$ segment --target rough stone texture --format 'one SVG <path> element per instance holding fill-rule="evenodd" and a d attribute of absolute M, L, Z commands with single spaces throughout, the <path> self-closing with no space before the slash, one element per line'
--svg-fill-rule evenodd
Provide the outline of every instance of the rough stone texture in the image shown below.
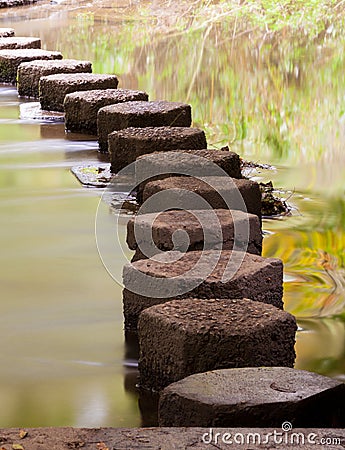
<path fill-rule="evenodd" d="M 73 132 L 83 132 L 90 134 L 97 135 L 97 114 L 100 109 L 110 105 L 127 102 L 138 101 L 148 101 L 148 95 L 146 92 L 126 89 L 108 89 L 106 90 L 96 90 L 77 92 L 69 94 L 65 97 L 64 106 L 66 117 L 66 129 Z"/>
<path fill-rule="evenodd" d="M 17 88 L 20 96 L 24 96 L 38 98 L 39 96 L 39 82 L 41 77 L 54 74 L 69 73 L 92 73 L 92 63 L 88 61 L 75 60 L 71 59 L 66 59 L 64 60 L 42 61 L 35 61 L 19 64 L 17 76 Z"/>
<path fill-rule="evenodd" d="M 313 450 L 320 449 L 335 450 L 345 447 L 345 429 L 303 429 L 299 428 L 292 431 L 305 437 L 298 443 L 291 433 L 288 433 L 287 440 L 283 435 L 283 446 L 281 441 L 282 437 L 278 435 L 275 440 L 274 432 L 281 432 L 281 429 L 263 428 L 215 428 L 211 430 L 203 428 L 91 428 L 52 427 L 25 429 L 29 432 L 24 439 L 20 439 L 20 428 L 0 429 L 1 444 L 8 450 L 12 449 L 14 444 L 21 444 L 25 450 L 64 450 L 81 448 L 85 450 L 141 450 L 145 449 L 154 450 L 207 450 L 214 448 L 225 450 L 230 448 L 252 450 L 260 449 L 269 450 Z"/>
<path fill-rule="evenodd" d="M 159 425 L 171 427 L 189 427 L 193 426 L 212 427 L 275 427 L 279 429 L 284 422 L 289 421 L 294 427 L 344 427 L 345 423 L 344 405 L 345 401 L 345 383 L 314 373 L 282 367 L 258 368 L 226 369 L 192 375 L 168 386 L 161 394 L 159 406 Z"/>
<path fill-rule="evenodd" d="M 147 183 L 143 191 L 143 203 L 147 202 L 150 197 L 156 194 L 155 201 L 147 206 L 147 212 L 161 211 L 167 208 L 167 196 L 169 196 L 169 202 L 177 208 L 185 209 L 189 207 L 195 209 L 203 209 L 202 203 L 199 203 L 197 197 L 194 202 L 190 197 L 190 191 L 206 200 L 209 206 L 215 209 L 228 209 L 241 210 L 256 215 L 261 219 L 261 194 L 259 184 L 253 181 L 245 179 L 237 179 L 222 177 L 206 177 L 201 178 L 175 176 L 161 180 L 151 181 Z M 193 206 L 190 205 L 192 200 Z"/>
<path fill-rule="evenodd" d="M 122 130 L 113 132 L 109 134 L 108 139 L 109 150 L 111 161 L 111 170 L 115 173 L 132 163 L 140 156 L 158 151 L 167 151 L 179 149 L 203 149 L 207 147 L 206 137 L 204 131 L 196 128 L 182 127 L 155 127 L 135 128 L 131 127 Z"/>
<path fill-rule="evenodd" d="M 43 50 L 39 49 L 16 49 L 14 50 L 0 50 L 0 82 L 8 82 L 14 84 L 16 83 L 17 69 L 21 63 L 26 62 L 37 60 L 59 60 L 63 57 L 60 52 Z"/>
<path fill-rule="evenodd" d="M 234 245 L 234 239 L 236 235 L 236 246 L 238 250 L 245 251 L 254 254 L 261 255 L 262 247 L 262 235 L 260 222 L 257 216 L 234 210 L 218 209 L 220 210 L 171 210 L 159 213 L 137 215 L 127 223 L 127 243 L 130 249 L 136 251 L 133 261 L 152 256 L 162 251 L 176 250 L 186 251 L 218 248 L 232 250 Z M 178 235 L 180 229 L 187 234 L 189 239 L 189 246 L 184 235 Z"/>
<path fill-rule="evenodd" d="M 182 300 L 175 300 L 146 309 L 139 318 L 138 333 L 140 349 L 139 366 L 140 385 L 145 388 L 160 390 L 169 384 L 196 373 L 219 369 L 244 367 L 277 366 L 293 367 L 295 359 L 295 334 L 297 329 L 296 320 L 292 315 L 273 306 L 246 299 L 202 299 L 191 298 Z"/>
<path fill-rule="evenodd" d="M 175 262 L 168 262 L 180 252 L 166 252 L 155 256 L 155 259 L 143 259 L 124 266 L 123 273 L 123 279 L 125 288 L 123 292 L 123 302 L 125 322 L 125 329 L 136 331 L 139 316 L 143 310 L 151 306 L 164 303 L 175 298 L 181 299 L 191 297 L 204 299 L 216 297 L 221 298 L 249 298 L 256 301 L 271 304 L 282 309 L 283 305 L 282 299 L 283 293 L 283 264 L 279 259 L 271 258 L 264 258 L 253 254 L 223 250 L 220 255 L 217 250 L 187 252 Z M 144 281 L 148 285 L 150 277 L 163 281 L 163 287 L 159 287 L 156 292 L 152 289 L 151 297 L 142 294 Z M 176 285 L 184 289 L 192 285 L 191 290 L 185 290 L 177 295 L 171 296 L 164 283 L 165 279 L 169 282 L 176 281 Z M 235 266 L 236 270 L 239 264 L 238 271 L 228 280 L 224 281 L 223 278 L 226 268 L 231 269 Z M 215 267 L 213 271 L 209 270 L 213 263 Z M 233 253 L 233 260 L 229 260 Z M 197 272 L 192 270 L 197 267 Z"/>
<path fill-rule="evenodd" d="M 150 127 L 154 126 L 159 127 L 163 126 L 184 127 L 189 127 L 192 121 L 191 114 L 191 106 L 184 103 L 159 100 L 159 101 L 142 102 L 142 101 L 131 102 L 109 106 L 101 109 L 98 114 L 98 135 L 100 150 L 107 151 L 107 146 L 108 136 L 111 132 L 130 127 Z"/>
<path fill-rule="evenodd" d="M 0 38 L 4 38 L 11 37 L 15 36 L 15 30 L 11 28 L 0 28 Z"/>
<path fill-rule="evenodd" d="M 241 160 L 238 154 L 229 151 L 229 147 L 224 147 L 220 150 L 215 149 L 193 150 L 179 150 L 149 154 L 137 158 L 135 164 L 135 171 L 138 184 L 137 191 L 137 201 L 142 204 L 142 196 L 144 188 L 147 182 L 179 175 L 184 175 L 200 177 L 201 176 L 229 176 L 235 178 L 242 178 L 241 169 Z"/>
<path fill-rule="evenodd" d="M 3 8 L 15 7 L 33 4 L 37 2 L 37 0 L 0 0 L 0 9 Z"/>
<path fill-rule="evenodd" d="M 41 77 L 39 84 L 39 98 L 42 108 L 48 110 L 64 111 L 63 103 L 66 95 L 73 92 L 100 89 L 116 89 L 118 84 L 118 78 L 114 75 L 83 73 L 72 73 L 70 74 L 57 74 Z"/>
<path fill-rule="evenodd" d="M 0 49 L 40 49 L 41 47 L 41 41 L 39 38 L 23 37 L 9 37 L 1 38 L 0 36 Z"/>

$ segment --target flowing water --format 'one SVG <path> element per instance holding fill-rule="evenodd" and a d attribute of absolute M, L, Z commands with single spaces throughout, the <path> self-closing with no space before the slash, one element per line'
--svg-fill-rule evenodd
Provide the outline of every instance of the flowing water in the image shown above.
<path fill-rule="evenodd" d="M 111 1 L 78 2 L 70 0 L 62 3 L 39 2 L 35 6 L 0 11 L 0 27 L 14 27 L 17 35 L 41 36 L 43 48 L 62 51 L 65 58 L 92 60 L 94 72 L 119 74 L 121 87 L 146 90 L 152 99 L 188 101 L 193 105 L 194 124 L 207 130 L 209 147 L 229 144 L 246 159 L 274 165 L 273 170 L 258 170 L 250 174 L 256 179 L 273 182 L 293 207 L 292 216 L 275 220 L 265 219 L 264 255 L 282 258 L 285 264 L 285 306 L 298 317 L 300 327 L 297 338 L 297 367 L 345 379 L 345 270 L 344 266 L 345 222 L 344 179 L 345 174 L 344 131 L 345 54 L 343 41 L 305 42 L 301 39 L 259 38 L 251 33 L 235 38 L 231 25 L 215 21 L 185 32 L 181 25 L 167 32 L 177 13 L 161 15 L 160 3 L 165 7 L 172 2 L 152 2 Z M 0 426 L 139 426 L 142 421 L 137 399 L 131 349 L 125 350 L 120 286 L 108 275 L 98 255 L 95 240 L 94 223 L 101 190 L 82 188 L 70 172 L 70 167 L 84 161 L 101 161 L 95 141 L 86 136 L 65 134 L 63 124 L 19 118 L 28 108 L 12 86 L 0 85 L 1 315 Z M 114 255 L 114 265 L 120 277 L 122 266 L 121 255 Z M 118 233 L 125 241 L 125 226 L 120 223 Z"/>

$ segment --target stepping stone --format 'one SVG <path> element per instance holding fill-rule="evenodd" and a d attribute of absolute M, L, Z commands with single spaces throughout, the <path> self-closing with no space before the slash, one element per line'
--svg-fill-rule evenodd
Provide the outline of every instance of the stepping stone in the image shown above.
<path fill-rule="evenodd" d="M 178 102 L 160 101 L 138 102 L 130 102 L 108 106 L 99 110 L 98 117 L 98 135 L 100 150 L 103 152 L 107 151 L 108 140 L 108 136 L 111 132 L 120 130 L 130 127 L 160 127 L 164 126 L 181 127 L 190 127 L 192 119 L 191 116 L 191 106 L 187 104 Z"/>
<path fill-rule="evenodd" d="M 66 118 L 66 130 L 74 132 L 83 132 L 88 134 L 97 135 L 97 114 L 100 109 L 113 104 L 135 101 L 135 100 L 148 101 L 148 95 L 146 92 L 126 89 L 107 89 L 105 90 L 91 90 L 71 93 L 66 95 L 64 103 L 64 106 Z"/>
<path fill-rule="evenodd" d="M 241 210 L 256 215 L 261 219 L 261 194 L 259 184 L 253 181 L 245 179 L 238 179 L 222 177 L 202 177 L 200 178 L 175 176 L 167 178 L 162 180 L 148 181 L 143 191 L 143 203 L 145 212 L 161 211 L 168 208 L 195 209 L 205 209 L 205 205 L 200 199 L 204 199 L 209 207 L 216 209 L 228 209 Z M 149 202 L 150 197 L 152 197 L 151 201 Z"/>
<path fill-rule="evenodd" d="M 118 84 L 118 78 L 114 75 L 83 73 L 69 73 L 67 74 L 57 74 L 41 77 L 39 84 L 39 89 L 40 95 L 39 97 L 42 109 L 49 110 L 64 111 L 63 103 L 66 95 L 73 92 L 100 89 L 116 89 Z"/>
<path fill-rule="evenodd" d="M 43 50 L 39 49 L 17 49 L 13 50 L 0 50 L 0 82 L 8 82 L 14 84 L 16 83 L 17 71 L 18 68 L 21 63 L 36 60 L 49 60 L 62 59 L 62 55 L 60 52 Z"/>
<path fill-rule="evenodd" d="M 182 252 L 196 250 L 211 249 L 232 250 L 234 246 L 234 237 L 237 250 L 246 251 L 253 254 L 261 255 L 262 247 L 262 235 L 260 222 L 257 216 L 239 211 L 231 211 L 223 209 L 217 210 L 172 210 L 159 213 L 137 215 L 127 223 L 127 243 L 129 248 L 136 251 L 132 261 L 150 257 L 163 251 L 177 250 Z"/>
<path fill-rule="evenodd" d="M 191 297 L 204 299 L 216 297 L 221 298 L 249 298 L 255 301 L 273 305 L 278 308 L 283 309 L 283 265 L 281 260 L 273 258 L 264 258 L 260 256 L 247 253 L 225 250 L 205 250 L 203 251 L 191 251 L 184 253 L 170 251 L 155 255 L 154 259 L 144 259 L 125 265 L 123 271 L 123 282 L 125 288 L 123 292 L 123 305 L 125 321 L 125 329 L 129 331 L 136 331 L 139 316 L 145 309 L 155 305 L 164 303 L 176 298 L 181 299 Z"/>
<path fill-rule="evenodd" d="M 17 86 L 18 92 L 20 96 L 24 96 L 38 98 L 39 96 L 39 82 L 41 77 L 54 74 L 71 73 L 92 73 L 92 63 L 88 61 L 75 60 L 71 59 L 64 59 L 66 60 L 39 61 L 35 61 L 23 63 L 18 67 Z"/>
<path fill-rule="evenodd" d="M 247 299 L 227 299 L 203 299 L 191 298 L 171 301 L 162 305 L 157 305 L 143 311 L 139 319 L 138 332 L 140 351 L 139 363 L 140 385 L 144 388 L 159 390 L 174 382 L 193 374 L 212 370 L 244 367 L 277 366 L 293 367 L 295 359 L 295 334 L 297 329 L 296 320 L 292 315 L 273 306 Z"/>
<path fill-rule="evenodd" d="M 241 169 L 241 160 L 238 154 L 229 151 L 229 147 L 224 147 L 220 150 L 214 149 L 192 150 L 180 150 L 156 153 L 141 156 L 136 159 L 135 166 L 136 179 L 138 184 L 137 189 L 137 201 L 142 204 L 142 196 L 145 185 L 149 181 L 166 178 L 178 175 L 185 175 L 198 177 L 203 176 L 229 176 L 235 178 L 242 178 Z"/>
<path fill-rule="evenodd" d="M 203 130 L 195 128 L 185 127 L 153 127 L 135 128 L 131 127 L 118 131 L 112 132 L 108 137 L 108 141 L 112 172 L 116 173 L 128 165 L 134 162 L 138 157 L 142 155 L 159 151 L 167 151 L 179 149 L 205 149 L 207 145 L 205 134 Z"/>
<path fill-rule="evenodd" d="M 292 424 L 293 428 L 330 427 L 344 427 L 345 423 L 344 407 L 345 401 L 345 384 L 334 379 L 310 372 L 283 367 L 259 367 L 255 368 L 223 369 L 192 375 L 168 386 L 161 393 L 159 405 L 159 426 L 170 427 L 251 427 L 256 428 L 269 427 L 281 429 L 282 424 L 288 422 Z"/>
<path fill-rule="evenodd" d="M 41 47 L 41 41 L 39 38 L 21 37 L 8 37 L 4 38 L 0 38 L 0 49 L 40 49 Z"/>
<path fill-rule="evenodd" d="M 11 28 L 0 28 L 0 38 L 14 37 L 15 35 L 15 30 Z"/>

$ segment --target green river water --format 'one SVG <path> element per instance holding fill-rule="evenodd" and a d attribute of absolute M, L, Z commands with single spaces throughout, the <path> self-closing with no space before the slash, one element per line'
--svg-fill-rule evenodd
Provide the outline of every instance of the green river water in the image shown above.
<path fill-rule="evenodd" d="M 296 367 L 332 376 L 345 381 L 345 202 L 344 198 L 345 158 L 344 146 L 345 128 L 345 42 L 338 40 L 306 42 L 302 39 L 260 39 L 247 33 L 234 41 L 232 28 L 225 22 L 211 22 L 193 31 L 166 31 L 175 15 L 160 15 L 159 2 L 133 2 L 122 1 L 38 3 L 34 6 L 0 11 L 0 27 L 14 27 L 17 36 L 41 36 L 43 48 L 61 51 L 65 58 L 92 60 L 94 73 L 116 73 L 120 79 L 120 87 L 146 90 L 151 98 L 191 102 L 195 126 L 206 129 L 209 147 L 228 144 L 244 158 L 274 165 L 274 170 L 262 170 L 251 174 L 255 179 L 273 182 L 293 207 L 292 216 L 277 220 L 265 219 L 264 255 L 282 258 L 285 264 L 285 308 L 297 316 L 299 324 Z M 0 84 L 0 208 L 1 212 L 0 255 L 1 265 L 0 368 L 0 426 L 140 426 L 142 420 L 135 390 L 135 365 L 126 352 L 123 335 L 121 288 L 107 273 L 98 255 L 94 231 L 96 211 L 101 195 L 99 190 L 82 188 L 70 172 L 70 167 L 84 161 L 98 162 L 97 142 L 85 136 L 65 134 L 63 125 L 18 118 L 26 100 L 18 98 L 15 87 Z M 121 274 L 123 259 L 114 254 L 114 263 Z M 125 226 L 120 224 L 118 231 L 125 241 Z M 156 27 L 158 34 L 149 33 Z"/>

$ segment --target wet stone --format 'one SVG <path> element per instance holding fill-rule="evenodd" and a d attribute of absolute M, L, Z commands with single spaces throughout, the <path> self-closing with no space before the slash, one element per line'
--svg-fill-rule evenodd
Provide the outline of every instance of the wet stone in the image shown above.
<path fill-rule="evenodd" d="M 239 250 L 254 254 L 261 255 L 262 245 L 262 235 L 260 222 L 257 216 L 234 210 L 234 211 L 221 209 L 217 210 L 171 210 L 159 213 L 137 215 L 127 223 L 127 243 L 130 249 L 136 251 L 132 261 L 152 256 L 162 251 L 168 251 L 172 250 L 187 251 L 217 248 L 223 250 L 231 250 L 235 247 Z"/>
<path fill-rule="evenodd" d="M 179 127 L 190 127 L 192 119 L 191 116 L 191 106 L 185 103 L 164 101 L 152 101 L 148 102 L 137 101 L 109 106 L 101 109 L 98 114 L 98 135 L 100 150 L 103 152 L 107 151 L 108 141 L 108 136 L 111 132 L 120 130 L 130 127 L 160 127 L 164 126 Z"/>
<path fill-rule="evenodd" d="M 18 67 L 17 87 L 19 95 L 22 96 L 38 98 L 39 96 L 39 82 L 41 77 L 54 74 L 71 73 L 92 73 L 92 62 L 87 61 L 68 59 L 63 60 L 43 61 L 35 61 L 23 63 Z"/>
<path fill-rule="evenodd" d="M 204 199 L 207 205 L 215 209 L 229 209 L 240 210 L 256 215 L 261 219 L 261 194 L 259 184 L 253 181 L 245 179 L 237 179 L 226 177 L 213 176 L 196 178 L 194 177 L 174 176 L 162 180 L 148 181 L 143 191 L 143 203 L 147 212 L 161 211 L 166 209 L 168 204 L 170 207 L 186 209 L 205 209 L 204 202 L 200 199 Z M 150 197 L 153 197 L 149 204 Z"/>
<path fill-rule="evenodd" d="M 98 163 L 97 165 L 93 164 L 89 164 L 74 166 L 71 168 L 71 172 L 75 175 L 79 182 L 85 186 L 89 186 L 101 188 L 106 188 L 111 180 L 110 165 L 105 163 L 104 164 Z"/>
<path fill-rule="evenodd" d="M 4 38 L 13 37 L 15 36 L 15 30 L 11 28 L 0 28 L 0 38 Z"/>
<path fill-rule="evenodd" d="M 40 49 L 41 47 L 41 41 L 39 38 L 23 37 L 11 37 L 1 38 L 0 36 L 0 49 Z"/>
<path fill-rule="evenodd" d="M 145 388 L 159 390 L 174 382 L 193 374 L 213 370 L 245 367 L 276 366 L 293 367 L 295 359 L 295 334 L 297 329 L 296 320 L 292 315 L 273 306 L 248 299 L 214 298 L 207 299 L 189 298 L 182 300 L 175 300 L 161 305 L 157 305 L 143 311 L 139 319 L 138 332 L 140 351 L 139 363 L 140 385 Z"/>
<path fill-rule="evenodd" d="M 18 68 L 21 63 L 26 62 L 37 60 L 59 60 L 63 58 L 62 54 L 60 52 L 43 50 L 39 49 L 15 49 L 13 50 L 0 50 L 0 82 L 6 82 L 14 84 L 16 83 L 17 71 Z"/>
<path fill-rule="evenodd" d="M 143 310 L 157 304 L 162 304 L 171 300 L 192 297 L 203 299 L 212 298 L 249 298 L 255 301 L 273 305 L 279 309 L 283 309 L 283 265 L 281 260 L 273 258 L 264 258 L 260 256 L 236 251 L 224 250 L 206 250 L 202 251 L 190 251 L 183 254 L 176 251 L 170 251 L 155 255 L 154 259 L 142 259 L 124 266 L 123 273 L 123 281 L 125 288 L 123 292 L 123 308 L 125 320 L 125 329 L 129 331 L 136 331 L 139 317 Z"/>
<path fill-rule="evenodd" d="M 111 161 L 111 169 L 115 174 L 129 164 L 134 162 L 138 157 L 142 155 L 159 151 L 167 151 L 179 149 L 203 149 L 207 147 L 206 137 L 204 131 L 200 129 L 187 127 L 157 127 L 135 128 L 130 127 L 123 130 L 113 132 L 108 137 L 109 150 Z"/>
<path fill-rule="evenodd" d="M 159 407 L 159 425 L 171 427 L 190 427 L 194 426 L 209 427 L 274 427 L 280 430 L 283 423 L 290 422 L 294 428 L 327 427 L 344 427 L 345 423 L 344 407 L 345 399 L 345 384 L 341 382 L 315 373 L 283 367 L 259 367 L 255 368 L 225 369 L 192 375 L 168 386 L 161 392 Z"/>
<path fill-rule="evenodd" d="M 238 154 L 230 151 L 228 147 L 224 147 L 221 149 L 185 150 L 179 150 L 149 154 L 137 158 L 135 164 L 135 172 L 138 185 L 137 188 L 137 199 L 140 204 L 142 201 L 142 196 L 144 188 L 147 182 L 179 175 L 193 176 L 197 177 L 204 176 L 229 176 L 235 178 L 242 178 L 241 169 L 241 160 Z"/>
<path fill-rule="evenodd" d="M 127 102 L 138 101 L 148 101 L 148 96 L 147 92 L 125 89 L 108 89 L 104 90 L 94 90 L 70 93 L 65 97 L 64 106 L 66 117 L 66 130 L 74 132 L 83 132 L 88 134 L 97 135 L 97 114 L 100 109 L 110 105 Z"/>
<path fill-rule="evenodd" d="M 42 108 L 48 110 L 64 111 L 63 103 L 66 95 L 73 92 L 100 89 L 116 89 L 118 84 L 118 78 L 114 75 L 83 73 L 68 73 L 66 74 L 57 74 L 41 77 L 39 84 L 39 90 L 40 94 L 39 98 Z"/>

